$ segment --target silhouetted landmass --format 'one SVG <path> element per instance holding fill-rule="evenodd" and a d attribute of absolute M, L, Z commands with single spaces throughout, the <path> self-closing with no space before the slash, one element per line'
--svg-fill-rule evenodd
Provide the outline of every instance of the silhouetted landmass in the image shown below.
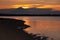
<path fill-rule="evenodd" d="M 44 36 L 38 36 L 35 34 L 30 33 L 32 34 L 30 34 L 24 31 L 24 29 L 28 28 L 29 27 L 31 26 L 24 24 L 26 22 L 22 20 L 13 19 L 9 18 L 0 18 L 0 40 L 48 40 L 48 37 Z"/>
<path fill-rule="evenodd" d="M 5 14 L 3 15 L 18 15 L 19 16 L 20 15 L 25 16 L 23 15 L 28 15 L 29 17 L 29 15 L 33 16 L 34 15 L 39 16 L 40 15 L 45 16 L 43 15 L 50 16 L 54 16 L 54 15 L 58 16 L 56 15 L 60 16 L 60 11 L 52 11 L 52 9 L 50 8 L 42 8 L 44 9 L 40 8 L 41 9 L 35 8 L 23 9 L 21 6 L 20 8 L 14 9 L 6 9 L 4 12 L 3 10 L 1 11 L 0 12 L 1 15 Z"/>

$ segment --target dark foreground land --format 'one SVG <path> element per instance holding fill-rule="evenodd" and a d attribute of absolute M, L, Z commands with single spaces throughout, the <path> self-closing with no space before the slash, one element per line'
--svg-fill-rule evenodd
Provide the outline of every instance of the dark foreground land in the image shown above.
<path fill-rule="evenodd" d="M 48 40 L 48 37 L 44 36 L 38 36 L 35 34 L 31 34 L 33 33 L 29 34 L 23 30 L 31 26 L 24 24 L 25 22 L 26 21 L 13 19 L 7 18 L 0 18 L 0 40 Z"/>

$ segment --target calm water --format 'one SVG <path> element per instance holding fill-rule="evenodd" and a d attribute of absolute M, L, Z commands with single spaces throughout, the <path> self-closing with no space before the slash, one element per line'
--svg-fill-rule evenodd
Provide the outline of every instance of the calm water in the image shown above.
<path fill-rule="evenodd" d="M 28 33 L 32 33 L 37 34 L 45 35 L 49 36 L 50 39 L 51 37 L 55 39 L 53 40 L 60 40 L 60 17 L 52 17 L 44 16 L 46 17 L 40 16 L 41 17 L 37 16 L 39 17 L 35 16 L 34 17 L 28 16 L 19 16 L 21 17 L 17 16 L 13 16 L 15 17 L 9 16 L 11 17 L 7 16 L 9 17 L 5 16 L 5 18 L 12 18 L 20 20 L 25 20 L 27 22 L 25 23 L 31 26 L 32 27 L 25 29 Z M 4 16 L 0 16 L 3 17 L 4 19 Z"/>

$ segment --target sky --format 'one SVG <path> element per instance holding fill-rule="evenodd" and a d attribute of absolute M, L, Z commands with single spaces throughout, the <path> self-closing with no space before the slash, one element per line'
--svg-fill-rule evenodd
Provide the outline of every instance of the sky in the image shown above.
<path fill-rule="evenodd" d="M 0 5 L 7 5 L 18 4 L 60 4 L 60 0 L 32 0 L 34 1 L 30 0 L 0 0 Z"/>
<path fill-rule="evenodd" d="M 34 1 L 30 0 L 0 0 L 0 9 L 11 8 L 18 8 L 20 6 L 18 5 L 29 4 L 34 4 L 47 5 L 55 5 L 53 6 L 49 6 L 51 7 L 60 9 L 60 0 L 32 0 Z M 16 6 L 13 6 L 14 5 Z M 57 5 L 58 5 L 58 6 L 57 7 Z M 45 7 L 45 6 L 44 5 L 44 7 Z"/>

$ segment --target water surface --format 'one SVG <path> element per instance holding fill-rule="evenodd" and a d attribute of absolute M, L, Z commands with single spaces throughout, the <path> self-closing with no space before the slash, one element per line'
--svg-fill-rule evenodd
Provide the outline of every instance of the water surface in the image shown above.
<path fill-rule="evenodd" d="M 0 17 L 7 18 L 12 18 L 20 20 L 25 20 L 27 22 L 25 23 L 31 26 L 32 27 L 25 29 L 28 33 L 38 34 L 45 35 L 49 36 L 49 38 L 54 38 L 54 40 L 60 40 L 60 17 L 55 17 L 43 16 L 32 16 L 34 17 L 28 16 L 12 16 L 14 17 L 10 16 L 6 17 L 8 16 L 3 17 L 5 16 L 0 16 Z"/>

